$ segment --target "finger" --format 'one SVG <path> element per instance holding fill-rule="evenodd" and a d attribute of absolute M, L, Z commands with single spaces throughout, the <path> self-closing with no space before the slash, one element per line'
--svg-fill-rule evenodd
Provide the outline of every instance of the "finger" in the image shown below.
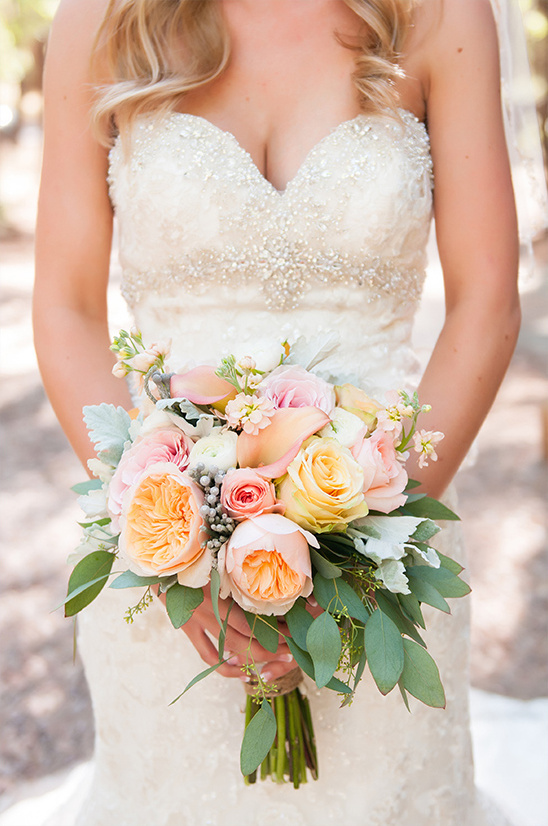
<path fill-rule="evenodd" d="M 209 638 L 199 626 L 191 624 L 190 621 L 181 628 L 186 634 L 203 661 L 210 666 L 215 665 L 219 659 L 218 651 Z M 243 674 L 238 664 L 223 663 L 216 671 L 222 676 L 230 678 L 238 678 L 244 681 L 248 681 L 247 676 Z"/>
<path fill-rule="evenodd" d="M 261 671 L 261 678 L 269 683 L 275 682 L 275 680 L 280 678 L 294 669 L 296 665 L 295 661 L 292 658 L 290 662 L 284 661 L 273 661 L 267 664 Z"/>

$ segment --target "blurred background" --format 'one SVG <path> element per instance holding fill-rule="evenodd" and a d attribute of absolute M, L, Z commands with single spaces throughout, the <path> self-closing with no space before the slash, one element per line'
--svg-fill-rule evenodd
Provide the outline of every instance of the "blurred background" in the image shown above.
<path fill-rule="evenodd" d="M 0 0 L 0 98 L 1 390 L 0 394 L 2 498 L 0 520 L 3 547 L 0 561 L 0 814 L 21 798 L 50 789 L 51 777 L 89 759 L 92 751 L 93 725 L 89 698 L 78 657 L 73 662 L 73 625 L 52 608 L 63 600 L 68 572 L 64 560 L 78 542 L 80 513 L 69 487 L 84 476 L 59 428 L 42 389 L 32 345 L 30 306 L 33 277 L 33 239 L 41 148 L 41 78 L 47 32 L 59 0 Z M 534 242 L 534 258 L 525 252 L 523 286 L 524 325 L 510 371 L 478 440 L 476 466 L 462 470 L 457 481 L 469 555 L 468 575 L 472 585 L 472 704 L 479 783 L 498 783 L 499 800 L 519 826 L 548 826 L 548 806 L 543 797 L 548 771 L 548 752 L 535 752 L 540 725 L 548 729 L 548 569 L 545 493 L 548 489 L 548 238 L 541 233 Z M 548 140 L 548 0 L 522 0 L 521 7 L 527 36 L 541 136 L 546 151 Z M 441 278 L 434 251 L 416 333 L 417 345 L 425 354 L 435 339 L 443 314 Z M 118 265 L 113 261 L 113 277 L 109 297 L 113 331 L 126 321 L 126 310 L 118 294 Z M 502 742 L 517 754 L 526 779 L 520 789 L 512 766 L 497 767 Z M 523 802 L 533 794 L 537 802 L 527 809 Z"/>

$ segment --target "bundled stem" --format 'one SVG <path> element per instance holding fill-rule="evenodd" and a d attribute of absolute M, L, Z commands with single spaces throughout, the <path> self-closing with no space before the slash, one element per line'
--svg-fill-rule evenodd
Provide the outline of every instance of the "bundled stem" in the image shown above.
<path fill-rule="evenodd" d="M 307 782 L 307 768 L 313 780 L 318 778 L 317 757 L 312 719 L 308 700 L 301 692 L 298 687 L 283 695 L 277 695 L 268 699 L 276 718 L 277 734 L 269 753 L 262 762 L 260 769 L 260 779 L 264 780 L 270 776 L 277 783 L 291 782 L 297 790 L 302 783 Z M 246 729 L 261 704 L 252 696 L 248 695 L 246 699 L 245 720 Z M 257 780 L 257 771 L 245 777 L 246 784 L 254 784 Z"/>

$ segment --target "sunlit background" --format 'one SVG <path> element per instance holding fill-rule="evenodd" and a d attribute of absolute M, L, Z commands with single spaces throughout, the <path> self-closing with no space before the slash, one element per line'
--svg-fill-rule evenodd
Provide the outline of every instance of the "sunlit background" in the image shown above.
<path fill-rule="evenodd" d="M 66 771 L 90 758 L 93 739 L 92 713 L 80 663 L 72 659 L 72 624 L 51 609 L 62 600 L 67 580 L 66 556 L 78 542 L 78 508 L 68 488 L 83 477 L 81 468 L 68 447 L 41 388 L 33 348 L 30 322 L 33 240 L 41 145 L 41 78 L 47 32 L 59 0 L 0 0 L 0 161 L 1 327 L 0 334 L 2 439 L 0 449 L 2 487 L 0 585 L 0 813 L 20 799 L 52 788 L 52 774 Z M 458 485 L 470 560 L 468 573 L 472 584 L 472 701 L 479 781 L 492 791 L 518 826 L 548 826 L 548 803 L 543 796 L 548 774 L 548 752 L 537 751 L 539 726 L 548 733 L 548 572 L 545 511 L 548 486 L 548 371 L 546 361 L 548 333 L 548 239 L 540 234 L 535 243 L 536 263 L 526 262 L 523 293 L 524 327 L 508 376 L 478 441 L 477 465 L 460 473 Z M 541 134 L 545 152 L 548 147 L 548 0 L 521 0 Z M 434 259 L 416 330 L 417 347 L 425 354 L 435 338 L 442 314 L 440 274 Z M 113 331 L 125 317 L 125 309 L 118 294 L 118 266 L 114 264 L 109 300 Z M 0 826 L 27 826 L 27 820 L 7 820 L 0 814 Z M 515 765 L 499 757 L 512 751 L 517 755 Z"/>

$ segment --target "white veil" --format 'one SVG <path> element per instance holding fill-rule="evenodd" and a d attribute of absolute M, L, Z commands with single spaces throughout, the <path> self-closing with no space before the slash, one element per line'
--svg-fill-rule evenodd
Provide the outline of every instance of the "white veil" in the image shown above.
<path fill-rule="evenodd" d="M 498 30 L 500 48 L 501 86 L 506 135 L 514 185 L 521 243 L 526 249 L 526 269 L 532 265 L 532 240 L 544 229 L 548 228 L 548 198 L 533 85 L 528 60 L 524 26 L 518 0 L 491 0 Z"/>

